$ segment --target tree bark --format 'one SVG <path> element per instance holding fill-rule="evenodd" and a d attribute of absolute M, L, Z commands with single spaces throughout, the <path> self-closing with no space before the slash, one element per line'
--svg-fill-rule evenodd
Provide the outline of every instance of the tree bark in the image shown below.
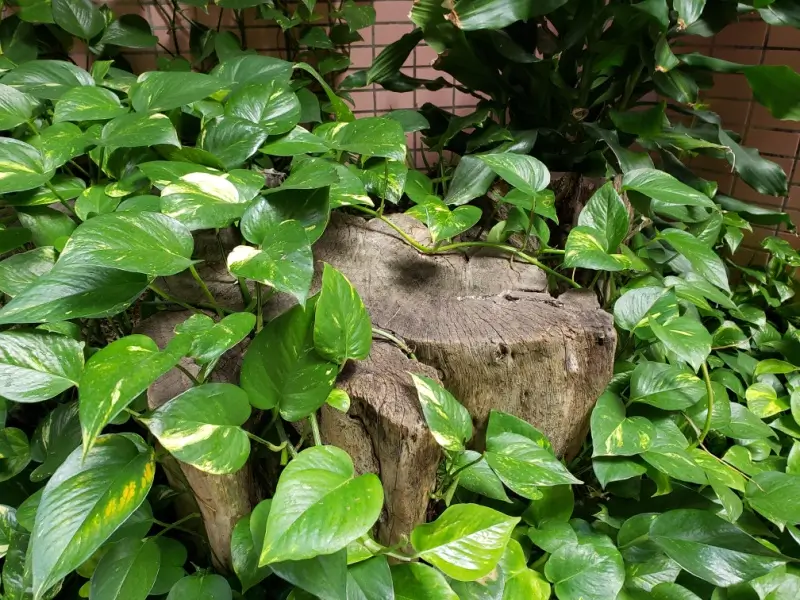
<path fill-rule="evenodd" d="M 195 499 L 204 524 L 215 568 L 228 572 L 232 571 L 231 554 L 231 533 L 237 521 L 251 512 L 257 501 L 251 466 L 248 462 L 240 471 L 227 475 L 214 475 L 206 473 L 179 461 L 173 461 L 178 464 L 183 477 L 179 479 L 174 471 L 167 470 L 170 485 L 178 491 L 190 491 Z M 188 318 L 192 313 L 188 311 L 163 311 L 145 320 L 137 326 L 137 333 L 149 335 L 162 349 L 174 334 L 174 327 Z M 151 385 L 147 393 L 149 409 L 154 409 L 192 387 L 192 381 L 176 367 Z M 209 381 L 238 384 L 243 349 L 241 344 L 224 354 Z M 194 362 L 184 358 L 180 365 L 195 376 L 199 370 Z"/>
<path fill-rule="evenodd" d="M 506 411 L 534 424 L 550 438 L 557 455 L 570 456 L 577 452 L 585 435 L 591 408 L 611 377 L 616 339 L 611 316 L 600 308 L 591 292 L 568 292 L 555 299 L 547 293 L 546 275 L 537 267 L 510 261 L 507 257 L 477 253 L 470 254 L 422 255 L 401 239 L 395 231 L 381 221 L 334 214 L 326 233 L 315 246 L 315 259 L 327 262 L 344 273 L 362 297 L 376 327 L 387 329 L 406 341 L 415 351 L 419 360 L 437 369 L 445 386 L 469 409 L 479 430 L 484 428 L 491 409 Z M 430 243 L 425 227 L 406 215 L 392 215 L 392 220 L 423 243 Z"/>
<path fill-rule="evenodd" d="M 435 490 L 437 469 L 442 454 L 426 426 L 409 372 L 436 378 L 436 371 L 408 358 L 396 347 L 387 342 L 374 341 L 369 359 L 349 364 L 342 374 L 337 386 L 347 392 L 351 399 L 351 405 L 347 415 L 328 406 L 323 407 L 319 424 L 324 442 L 344 449 L 352 456 L 358 473 L 372 472 L 380 476 L 384 486 L 385 508 L 377 527 L 378 538 L 383 544 L 392 545 L 398 543 L 419 523 L 424 522 L 430 494 Z"/>

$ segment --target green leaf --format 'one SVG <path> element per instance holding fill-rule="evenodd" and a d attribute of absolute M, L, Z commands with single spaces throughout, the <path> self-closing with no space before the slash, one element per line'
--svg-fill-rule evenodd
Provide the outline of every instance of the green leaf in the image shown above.
<path fill-rule="evenodd" d="M 0 505 L 0 558 L 5 557 L 7 553 L 13 537 L 19 526 L 16 517 L 16 510 L 12 507 L 4 505 Z"/>
<path fill-rule="evenodd" d="M 278 291 L 292 294 L 301 305 L 306 303 L 313 275 L 313 257 L 306 233 L 299 221 L 288 220 L 272 224 L 267 230 L 260 249 L 244 245 L 235 247 L 226 260 L 228 268 L 233 275 L 257 281 L 263 284 L 271 286 Z"/>
<path fill-rule="evenodd" d="M 466 231 L 475 225 L 480 219 L 482 215 L 481 209 L 476 206 L 460 206 L 451 211 L 444 202 L 435 196 L 427 196 L 420 202 L 409 209 L 406 213 L 416 218 L 426 224 L 430 231 L 431 239 L 434 243 L 444 240 L 448 240 Z"/>
<path fill-rule="evenodd" d="M 90 598 L 115 598 L 121 600 L 143 600 L 147 597 L 155 582 L 160 568 L 161 554 L 156 538 L 141 539 L 127 538 L 113 544 L 100 560 L 91 578 Z"/>
<path fill-rule="evenodd" d="M 161 209 L 163 213 L 178 221 L 191 230 L 218 228 L 226 227 L 242 217 L 247 206 L 248 199 L 241 196 L 234 185 L 230 180 L 218 175 L 196 172 L 181 176 L 178 181 L 163 188 L 161 195 Z"/>
<path fill-rule="evenodd" d="M 505 502 L 511 502 L 500 479 L 477 451 L 465 450 L 455 459 L 453 465 L 453 469 L 462 469 L 458 476 L 458 485 L 470 491 L 494 500 Z"/>
<path fill-rule="evenodd" d="M 724 321 L 714 332 L 712 338 L 712 346 L 716 348 L 737 347 L 743 349 L 749 349 L 750 345 L 748 338 L 734 322 L 730 321 Z"/>
<path fill-rule="evenodd" d="M 276 575 L 314 596 L 323 600 L 346 600 L 348 596 L 348 577 L 347 564 L 348 558 L 346 548 L 331 554 L 321 555 L 311 559 L 273 563 L 270 566 Z"/>
<path fill-rule="evenodd" d="M 532 4 L 523 0 L 458 0 L 453 10 L 457 26 L 464 31 L 469 31 L 487 29 L 492 30 L 501 29 L 517 21 L 527 21 L 533 17 L 550 13 L 566 3 L 566 0 L 544 0 Z"/>
<path fill-rule="evenodd" d="M 62 248 L 76 226 L 74 221 L 65 213 L 45 206 L 34 206 L 18 209 L 17 214 L 21 224 L 31 232 L 34 244 L 40 247 L 51 247 Z"/>
<path fill-rule="evenodd" d="M 785 559 L 732 524 L 707 511 L 692 509 L 680 509 L 663 513 L 654 520 L 650 529 L 650 537 L 666 554 L 691 574 L 715 585 L 726 587 L 754 579 L 785 563 Z"/>
<path fill-rule="evenodd" d="M 95 216 L 114 212 L 120 204 L 119 198 L 109 196 L 106 192 L 105 186 L 101 185 L 94 185 L 82 191 L 75 202 L 74 209 L 79 218 L 83 221 Z"/>
<path fill-rule="evenodd" d="M 0 138 L 0 167 L 3 171 L 3 176 L 0 180 L 0 194 L 30 190 L 45 184 L 53 177 L 54 171 L 46 168 L 44 157 L 39 150 L 27 143 L 11 138 Z"/>
<path fill-rule="evenodd" d="M 693 206 L 715 208 L 715 204 L 708 196 L 681 182 L 667 173 L 656 169 L 639 169 L 625 173 L 622 184 L 624 190 L 634 190 L 656 200 L 668 204 L 684 206 Z"/>
<path fill-rule="evenodd" d="M 213 69 L 211 74 L 224 81 L 239 85 L 243 85 L 252 81 L 262 81 L 273 80 L 283 83 L 288 83 L 292 72 L 292 63 L 269 56 L 259 55 L 240 55 L 222 62 Z"/>
<path fill-rule="evenodd" d="M 366 86 L 376 82 L 382 82 L 391 76 L 399 72 L 413 50 L 423 38 L 423 29 L 416 28 L 410 32 L 403 35 L 398 39 L 382 49 L 371 65 L 366 74 Z"/>
<path fill-rule="evenodd" d="M 65 336 L 35 331 L 14 330 L 0 333 L 0 396 L 16 402 L 31 403 L 47 400 L 78 384 L 83 368 L 83 344 Z"/>
<path fill-rule="evenodd" d="M 484 154 L 475 156 L 499 176 L 511 185 L 525 193 L 532 196 L 548 187 L 550 180 L 550 174 L 545 165 L 532 156 L 508 152 L 500 154 Z"/>
<path fill-rule="evenodd" d="M 697 21 L 700 17 L 706 5 L 706 0 L 675 0 L 673 6 L 678 15 L 678 25 L 680 29 L 685 29 Z"/>
<path fill-rule="evenodd" d="M 606 600 L 610 598 L 616 598 L 622 587 L 625 580 L 625 570 L 622 557 L 609 538 L 604 536 L 593 536 L 580 539 L 577 545 L 564 545 L 554 552 L 545 565 L 545 575 L 553 584 L 555 592 L 560 600 Z"/>
<path fill-rule="evenodd" d="M 90 74 L 84 70 L 67 61 L 59 60 L 33 60 L 19 65 L 2 77 L 1 82 L 40 99 L 57 100 L 69 89 L 80 86 L 95 86 L 94 80 Z"/>
<path fill-rule="evenodd" d="M 330 203 L 329 188 L 324 187 L 310 190 L 279 189 L 258 199 L 249 206 L 242 217 L 240 225 L 243 236 L 253 244 L 260 245 L 283 221 L 294 220 L 300 223 L 307 234 L 308 242 L 312 244 L 322 236 L 328 223 L 330 214 Z"/>
<path fill-rule="evenodd" d="M 770 471 L 766 471 L 754 475 L 747 484 L 745 498 L 751 507 L 769 520 L 781 525 L 788 524 L 797 524 L 800 520 L 800 475 Z"/>
<path fill-rule="evenodd" d="M 317 351 L 322 357 L 340 365 L 349 360 L 364 360 L 369 354 L 372 338 L 372 330 L 369 316 L 361 298 L 345 276 L 326 263 L 323 271 L 321 292 L 317 304 L 317 311 L 314 326 L 314 344 Z"/>
<path fill-rule="evenodd" d="M 669 351 L 673 353 L 680 359 L 691 365 L 696 372 L 711 352 L 711 336 L 699 320 L 689 316 L 683 316 L 671 320 L 662 326 L 656 320 L 650 319 L 649 324 L 653 332 Z"/>
<path fill-rule="evenodd" d="M 272 571 L 270 567 L 258 567 L 265 528 L 272 500 L 264 500 L 255 507 L 250 515 L 245 516 L 239 520 L 233 530 L 231 540 L 231 557 L 234 571 L 242 585 L 242 592 L 245 592 L 259 583 L 269 575 Z"/>
<path fill-rule="evenodd" d="M 330 131 L 327 139 L 333 148 L 366 156 L 383 157 L 403 162 L 406 156 L 406 139 L 402 126 L 395 120 L 382 117 L 368 117 L 345 123 L 336 123 Z"/>
<path fill-rule="evenodd" d="M 391 571 L 385 556 L 377 556 L 351 566 L 348 570 L 347 589 L 348 598 L 352 600 L 395 600 Z"/>
<path fill-rule="evenodd" d="M 13 250 L 31 241 L 32 235 L 29 230 L 21 227 L 5 228 L 0 225 L 0 253 L 3 254 L 11 250 Z"/>
<path fill-rule="evenodd" d="M 200 363 L 207 364 L 217 359 L 228 350 L 238 344 L 248 335 L 255 325 L 256 317 L 250 312 L 238 312 L 227 316 L 218 322 L 214 322 L 212 318 L 203 314 L 194 314 L 175 328 L 176 334 L 186 335 L 190 337 L 192 341 L 191 349 L 188 355 Z"/>
<path fill-rule="evenodd" d="M 789 403 L 783 398 L 778 398 L 775 389 L 767 383 L 763 382 L 757 382 L 747 388 L 745 395 L 748 407 L 756 416 L 762 419 L 767 418 L 784 411 L 789 408 Z"/>
<path fill-rule="evenodd" d="M 688 441 L 674 422 L 667 418 L 660 418 L 653 421 L 657 434 L 650 448 L 642 454 L 642 458 L 650 465 L 669 476 L 680 481 L 686 481 L 704 486 L 708 481 L 704 471 L 687 451 L 689 445 Z"/>
<path fill-rule="evenodd" d="M 98 144 L 100 146 L 118 148 L 129 148 L 162 145 L 180 146 L 177 134 L 169 118 L 162 114 L 143 114 L 131 113 L 114 118 L 103 126 Z"/>
<path fill-rule="evenodd" d="M 52 13 L 55 24 L 71 34 L 84 40 L 89 40 L 102 31 L 105 26 L 105 19 L 99 9 L 89 0 L 52 0 Z"/>
<path fill-rule="evenodd" d="M 283 418 L 293 421 L 306 417 L 323 405 L 333 386 L 338 370 L 336 365 L 321 358 L 315 351 L 313 345 L 313 329 L 314 307 L 310 301 L 305 308 L 297 305 L 269 322 L 250 344 L 243 360 L 241 374 L 241 385 L 248 394 L 252 405 L 263 410 L 279 407 Z"/>
<path fill-rule="evenodd" d="M 166 600 L 181 600 L 185 598 L 192 598 L 192 600 L 232 600 L 232 592 L 230 586 L 225 578 L 220 575 L 203 572 L 199 572 L 189 576 L 185 577 L 177 582 L 171 589 Z"/>
<path fill-rule="evenodd" d="M 244 162 L 255 154 L 267 138 L 267 131 L 261 127 L 243 119 L 224 115 L 206 123 L 199 139 L 199 146 L 216 157 L 226 170 L 242 166 Z"/>
<path fill-rule="evenodd" d="M 55 262 L 55 250 L 51 247 L 41 247 L 30 251 L 13 255 L 0 262 L 0 291 L 11 297 L 16 296 L 35 282 L 38 278 L 51 270 Z"/>
<path fill-rule="evenodd" d="M 786 195 L 788 187 L 787 178 L 783 168 L 778 164 L 761 156 L 756 148 L 744 148 L 737 143 L 719 126 L 718 133 L 719 141 L 731 150 L 725 157 L 731 162 L 737 173 L 745 182 L 758 192 L 769 195 Z M 773 212 L 768 209 L 763 210 L 768 213 Z"/>
<path fill-rule="evenodd" d="M 171 538 L 165 537 L 156 537 L 160 552 L 160 566 L 156 580 L 150 592 L 151 595 L 159 595 L 168 593 L 175 583 L 182 579 L 186 573 L 183 566 L 187 558 L 187 550 L 181 543 Z"/>
<path fill-rule="evenodd" d="M 0 482 L 6 481 L 15 477 L 25 469 L 31 460 L 30 448 L 27 436 L 22 430 L 11 427 L 7 427 L 0 430 L 0 456 Z"/>
<path fill-rule="evenodd" d="M 205 98 L 224 88 L 226 83 L 210 75 L 192 72 L 166 72 L 152 71 L 141 74 L 130 92 L 131 103 L 134 110 L 141 113 L 154 112 L 165 112 Z"/>
<path fill-rule="evenodd" d="M 427 129 L 431 126 L 428 121 L 419 111 L 408 109 L 397 109 L 386 113 L 385 117 L 398 121 L 401 125 L 405 133 L 411 133 Z"/>
<path fill-rule="evenodd" d="M 609 255 L 609 246 L 604 234 L 599 230 L 586 226 L 577 226 L 570 230 L 565 247 L 564 263 L 565 267 L 575 267 L 608 271 L 619 271 L 630 267 L 630 262 L 622 255 Z"/>
<path fill-rule="evenodd" d="M 156 46 L 158 42 L 158 37 L 154 35 L 149 23 L 141 16 L 136 14 L 122 14 L 115 20 L 110 23 L 104 32 L 98 45 L 113 45 L 128 48 L 136 48 L 141 49 L 152 48 Z"/>
<path fill-rule="evenodd" d="M 647 471 L 647 467 L 640 462 L 622 457 L 595 457 L 592 461 L 593 469 L 598 480 L 604 489 L 610 483 L 617 481 L 622 481 L 637 477 L 643 474 Z"/>
<path fill-rule="evenodd" d="M 157 345 L 147 336 L 135 334 L 117 340 L 95 353 L 87 362 L 80 384 L 80 416 L 85 452 L 89 451 L 102 429 L 151 384 L 174 367 L 183 355 L 180 351 L 160 351 Z"/>
<path fill-rule="evenodd" d="M 666 364 L 646 361 L 638 364 L 631 377 L 631 390 L 630 397 L 632 401 L 645 403 L 664 410 L 682 410 L 695 404 L 706 395 L 705 385 L 699 378 L 676 367 Z"/>
<path fill-rule="evenodd" d="M 225 474 L 237 472 L 246 462 L 250 452 L 250 442 L 246 432 L 241 427 L 250 416 L 250 407 L 246 393 L 235 385 L 224 383 L 209 383 L 192 388 L 162 405 L 141 419 L 165 449 L 182 462 L 187 463 L 202 471 L 213 474 Z"/>
<path fill-rule="evenodd" d="M 456 451 L 464 450 L 464 443 L 473 437 L 472 422 L 469 412 L 442 386 L 431 378 L 420 375 L 411 374 L 426 422 L 434 438 L 438 444 L 447 450 Z"/>
<path fill-rule="evenodd" d="M 60 404 L 47 415 L 38 425 L 31 442 L 31 451 L 32 459 L 42 463 L 30 475 L 31 481 L 37 482 L 49 478 L 66 459 L 72 451 L 81 444 L 81 433 L 78 415 L 78 406 L 76 402 L 65 404 Z"/>
<path fill-rule="evenodd" d="M 720 432 L 729 437 L 740 439 L 759 439 L 771 437 L 777 437 L 776 433 L 758 417 L 744 406 L 738 403 L 730 403 L 731 414 L 730 421 L 728 425 L 719 428 Z"/>
<path fill-rule="evenodd" d="M 593 445 L 593 457 L 604 456 L 632 456 L 647 451 L 652 445 L 656 437 L 657 432 L 652 422 L 642 416 L 626 417 L 625 408 L 619 396 L 606 390 L 599 398 L 591 416 L 591 430 Z"/>
<path fill-rule="evenodd" d="M 267 523 L 263 549 L 259 565 L 266 565 L 283 560 L 299 560 L 332 553 L 345 547 L 351 542 L 368 533 L 380 515 L 383 503 L 383 490 L 378 477 L 371 473 L 355 477 L 352 460 L 343 450 L 330 446 L 316 446 L 303 451 L 289 463 L 280 476 Z M 324 537 L 318 534 L 322 529 L 326 530 Z"/>
<path fill-rule="evenodd" d="M 84 457 L 78 448 L 71 454 L 49 481 L 42 494 L 31 540 L 30 556 L 34 597 L 41 598 L 46 591 L 88 559 L 139 506 L 144 500 L 151 487 L 155 470 L 154 451 L 138 436 L 131 434 L 118 434 L 101 437 L 94 448 Z"/>
<path fill-rule="evenodd" d="M 608 182 L 595 192 L 579 215 L 577 225 L 589 227 L 604 233 L 607 243 L 607 248 L 614 251 L 622 242 L 628 233 L 629 225 L 629 219 L 627 210 L 621 198 L 614 188 L 612 182 Z"/>
<path fill-rule="evenodd" d="M 327 143 L 321 138 L 309 132 L 302 127 L 297 126 L 289 132 L 276 139 L 271 138 L 261 147 L 260 151 L 268 155 L 277 156 L 294 156 L 302 154 L 321 153 L 326 152 L 330 149 Z"/>
<path fill-rule="evenodd" d="M 575 502 L 572 488 L 569 484 L 560 486 L 544 487 L 540 489 L 541 497 L 533 499 L 523 515 L 524 521 L 540 527 L 553 522 L 568 522 L 572 514 Z"/>
<path fill-rule="evenodd" d="M 557 460 L 551 452 L 525 437 L 516 433 L 504 433 L 487 438 L 485 460 L 507 487 L 519 495 L 532 499 L 539 496 L 538 486 L 552 486 L 566 484 L 577 484 L 582 482 L 572 476 L 563 464 Z"/>
<path fill-rule="evenodd" d="M 79 226 L 73 233 L 60 258 L 63 264 L 89 264 L 156 276 L 173 275 L 183 271 L 193 264 L 191 257 L 194 247 L 194 241 L 190 231 L 178 221 L 162 214 L 146 212 L 133 213 L 113 213 L 95 217 Z"/>
<path fill-rule="evenodd" d="M 460 600 L 448 584 L 444 576 L 438 571 L 422 563 L 412 562 L 393 566 L 391 571 L 394 587 L 395 600 Z"/>
<path fill-rule="evenodd" d="M 537 429 L 529 423 L 510 414 L 495 410 L 491 410 L 487 427 L 486 434 L 487 439 L 501 435 L 504 433 L 513 433 L 527 438 L 536 444 L 547 450 L 552 451 L 552 446 L 547 438 Z"/>
<path fill-rule="evenodd" d="M 148 284 L 147 276 L 117 270 L 87 265 L 61 265 L 57 263 L 53 269 L 39 278 L 0 310 L 0 324 L 50 322 L 89 317 L 97 318 L 117 314 L 126 308 L 135 300 Z"/>
<path fill-rule="evenodd" d="M 665 117 L 665 104 L 662 102 L 646 110 L 638 110 L 621 112 L 616 110 L 610 110 L 610 116 L 616 128 L 626 133 L 633 134 L 647 138 L 655 137 L 662 133 L 664 127 Z"/>
<path fill-rule="evenodd" d="M 460 581 L 473 581 L 489 574 L 495 567 L 503 554 L 515 525 L 520 522 L 520 517 L 510 517 L 490 508 L 473 504 L 458 504 L 448 508 L 433 522 L 417 526 L 411 533 L 411 543 L 422 559 L 437 567 L 448 576 Z"/>
<path fill-rule="evenodd" d="M 8 85 L 0 84 L 0 130 L 9 130 L 31 119 L 34 110 L 38 104 L 35 98 Z"/>
<path fill-rule="evenodd" d="M 800 74 L 790 67 L 783 65 L 759 65 L 746 67 L 743 71 L 757 101 L 766 107 L 776 119 L 800 121 Z"/>
<path fill-rule="evenodd" d="M 53 123 L 73 121 L 77 122 L 86 121 L 101 121 L 113 119 L 128 112 L 127 108 L 122 107 L 118 96 L 109 90 L 101 87 L 83 86 L 68 89 L 55 104 Z"/>
<path fill-rule="evenodd" d="M 633 331 L 638 327 L 644 327 L 648 324 L 647 316 L 652 313 L 659 318 L 664 317 L 664 311 L 658 310 L 665 305 L 673 304 L 677 312 L 677 304 L 673 298 L 667 297 L 669 291 L 663 287 L 651 286 L 626 290 L 617 300 L 613 309 L 615 322 L 618 327 L 627 331 Z"/>
<path fill-rule="evenodd" d="M 280 135 L 291 131 L 297 125 L 300 120 L 301 107 L 298 98 L 288 85 L 273 81 L 253 82 L 240 87 L 226 100 L 225 111 L 226 116 L 239 118 L 264 128 L 272 135 Z"/>

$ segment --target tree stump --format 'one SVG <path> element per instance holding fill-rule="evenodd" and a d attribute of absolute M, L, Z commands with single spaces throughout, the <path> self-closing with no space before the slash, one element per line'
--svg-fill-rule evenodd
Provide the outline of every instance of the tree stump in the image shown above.
<path fill-rule="evenodd" d="M 237 521 L 251 512 L 257 501 L 251 466 L 248 462 L 240 471 L 227 475 L 214 475 L 203 472 L 190 465 L 172 459 L 179 467 L 182 479 L 174 469 L 166 469 L 171 487 L 180 492 L 190 492 L 197 504 L 208 539 L 214 567 L 223 571 L 231 571 L 231 533 Z M 136 332 L 150 336 L 162 349 L 174 334 L 174 327 L 188 318 L 192 313 L 188 311 L 163 311 L 141 322 Z M 183 373 L 175 367 L 150 386 L 147 392 L 148 406 L 152 410 L 192 387 L 192 381 Z M 243 343 L 221 356 L 219 364 L 210 377 L 210 381 L 238 384 L 240 367 L 243 354 Z M 184 358 L 180 365 L 195 376 L 199 370 L 194 362 Z"/>
<path fill-rule="evenodd" d="M 430 495 L 435 489 L 437 468 L 441 458 L 441 451 L 427 428 L 409 372 L 436 377 L 435 370 L 408 358 L 396 347 L 386 342 L 374 341 L 369 359 L 348 364 L 336 385 L 347 392 L 351 399 L 350 410 L 345 414 L 326 405 L 321 413 L 320 430 L 324 441 L 347 451 L 354 459 L 356 470 L 359 474 L 370 472 L 378 474 L 384 482 L 385 508 L 378 525 L 377 534 L 382 543 L 391 545 L 400 542 L 417 524 L 424 522 Z"/>
<path fill-rule="evenodd" d="M 485 253 L 433 255 L 420 254 L 384 222 L 334 213 L 327 231 L 313 248 L 317 262 L 328 262 L 346 275 L 363 299 L 375 326 L 390 331 L 410 344 L 420 361 L 437 369 L 445 386 L 468 408 L 479 431 L 484 428 L 491 409 L 506 411 L 534 424 L 549 437 L 558 456 L 570 456 L 578 451 L 587 429 L 590 410 L 612 376 L 616 337 L 611 316 L 600 308 L 591 292 L 568 292 L 555 299 L 547 293 L 546 275 L 535 266 L 511 262 L 509 258 Z M 426 228 L 408 215 L 392 215 L 391 220 L 424 244 L 430 244 Z"/>

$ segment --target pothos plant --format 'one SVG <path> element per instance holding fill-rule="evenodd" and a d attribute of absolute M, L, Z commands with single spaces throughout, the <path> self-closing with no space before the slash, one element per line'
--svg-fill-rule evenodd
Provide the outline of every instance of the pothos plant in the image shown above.
<path fill-rule="evenodd" d="M 32 59 L 0 76 L 0 143 L 2 211 L 0 278 L 0 395 L 3 409 L 0 436 L 2 590 L 3 598 L 137 598 L 167 594 L 169 598 L 230 598 L 234 594 L 383 598 L 457 597 L 451 588 L 497 573 L 500 562 L 509 588 L 550 590 L 546 579 L 527 567 L 526 550 L 512 537 L 520 518 L 474 502 L 456 504 L 413 531 L 409 547 L 386 548 L 369 536 L 384 504 L 382 482 L 373 474 L 356 475 L 352 460 L 343 450 L 322 444 L 316 413 L 325 402 L 347 411 L 348 397 L 333 386 L 346 361 L 367 357 L 373 333 L 365 307 L 345 276 L 325 265 L 320 293 L 309 297 L 314 268 L 311 246 L 323 233 L 332 209 L 356 210 L 382 220 L 387 198 L 401 195 L 408 175 L 406 134 L 428 125 L 417 112 L 399 111 L 382 118 L 357 119 L 310 65 L 245 54 L 220 63 L 211 73 L 157 71 L 135 76 L 117 69 L 87 71 L 67 61 Z M 194 541 L 191 513 L 176 520 L 173 507 L 182 493 L 169 489 L 163 466 L 175 459 L 210 478 L 238 472 L 249 459 L 255 443 L 283 467 L 272 498 L 261 503 L 233 530 L 231 552 L 235 580 L 214 572 L 201 550 L 189 554 L 182 541 Z M 519 446 L 525 450 L 510 467 L 500 459 L 492 468 L 511 485 L 530 495 L 533 473 L 545 484 L 576 482 L 528 424 L 498 412 L 487 439 L 500 456 Z M 441 420 L 458 403 L 433 380 L 417 377 L 421 405 L 438 439 L 446 439 L 449 459 L 440 496 L 452 499 L 459 476 L 481 469 L 465 446 L 473 426 L 462 410 L 457 424 Z M 198 272 L 194 233 L 234 227 L 239 242 L 227 255 L 227 269 L 239 282 L 241 310 L 228 309 Z M 298 71 L 318 80 L 334 116 L 311 131 L 300 124 L 312 122 L 291 83 Z M 471 246 L 450 240 L 470 224 L 432 213 L 420 216 L 429 223 L 437 245 L 417 247 L 432 254 Z M 162 345 L 136 329 L 149 315 L 175 309 L 191 311 Z M 148 405 L 147 389 L 172 369 L 183 369 L 193 385 L 159 406 Z M 212 379 L 224 353 L 250 337 L 237 384 Z M 295 307 L 265 322 L 265 301 L 273 293 L 295 297 Z M 189 298 L 163 286 L 162 280 L 185 273 L 203 295 Z M 538 260 L 507 246 L 508 251 L 538 265 Z M 305 424 L 305 436 L 284 423 Z M 256 434 L 245 423 L 264 425 Z"/>
<path fill-rule="evenodd" d="M 91 0 L 57 0 L 50 2 L 22 0 L 9 2 L 11 9 L 0 24 L 1 66 L 5 69 L 39 58 L 69 59 L 80 43 L 85 46 L 85 67 L 129 69 L 126 52 L 132 50 L 157 49 L 158 69 L 168 71 L 207 71 L 223 60 L 255 52 L 249 49 L 245 20 L 253 17 L 278 26 L 284 34 L 283 51 L 288 61 L 303 61 L 314 65 L 319 73 L 332 79 L 350 66 L 350 45 L 363 39 L 358 31 L 374 24 L 375 12 L 371 5 L 346 0 L 328 8 L 325 15 L 320 14 L 315 0 L 293 4 L 258 0 L 222 0 L 214 5 L 204 0 L 181 2 L 155 1 L 149 4 L 167 26 L 170 38 L 170 46 L 159 41 L 147 19 L 137 14 L 115 15 L 107 5 L 97 5 Z M 210 5 L 218 7 L 219 15 L 215 27 L 207 26 L 191 14 L 196 10 L 208 11 Z M 311 78 L 296 78 L 294 85 L 303 101 L 310 103 L 308 86 L 314 83 Z M 223 24 L 232 16 L 239 34 L 223 29 Z"/>

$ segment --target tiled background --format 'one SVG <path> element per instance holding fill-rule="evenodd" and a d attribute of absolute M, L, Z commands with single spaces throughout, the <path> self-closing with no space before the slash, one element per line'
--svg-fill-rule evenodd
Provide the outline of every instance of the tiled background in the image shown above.
<path fill-rule="evenodd" d="M 720 74 L 715 76 L 715 86 L 705 98 L 714 110 L 721 115 L 726 126 L 740 133 L 746 145 L 758 147 L 762 154 L 782 165 L 792 183 L 787 197 L 779 198 L 760 195 L 732 175 L 728 164 L 719 161 L 701 160 L 697 165 L 704 176 L 718 180 L 721 192 L 744 200 L 787 210 L 800 225 L 800 168 L 798 162 L 800 139 L 800 122 L 774 120 L 764 109 L 751 100 L 751 93 L 742 75 Z M 698 50 L 726 60 L 750 64 L 786 64 L 800 72 L 800 31 L 787 27 L 768 26 L 757 19 L 731 25 L 714 38 L 687 38 L 688 50 Z M 376 85 L 352 93 L 357 114 L 368 115 L 400 108 L 412 108 L 430 102 L 463 114 L 471 111 L 472 97 L 450 88 L 437 91 L 420 90 L 406 94 L 388 92 Z M 373 0 L 377 18 L 375 25 L 361 31 L 364 40 L 353 45 L 351 55 L 353 69 L 366 68 L 384 47 L 412 29 L 408 16 L 412 0 Z M 128 56 L 135 69 L 153 68 L 155 56 L 174 50 L 174 41 L 166 14 L 148 0 L 111 0 L 110 5 L 116 14 L 137 13 L 148 19 L 159 38 L 161 47 L 154 50 L 137 52 Z M 280 28 L 254 18 L 255 10 L 244 10 L 248 47 L 285 57 L 285 43 Z M 433 78 L 441 74 L 430 67 L 436 53 L 426 47 L 417 47 L 404 66 L 404 72 L 415 77 Z M 207 12 L 189 7 L 183 8 L 185 15 L 215 29 L 220 18 L 220 8 L 210 5 Z M 187 53 L 189 38 L 188 21 L 179 17 L 176 35 L 181 51 Z M 758 228 L 745 238 L 744 247 L 756 250 L 762 236 L 776 233 L 775 229 Z M 239 33 L 231 10 L 225 10 L 221 16 L 222 28 Z M 779 232 L 799 248 L 800 238 L 786 232 Z M 314 12 L 327 15 L 327 4 L 321 1 Z M 419 139 L 414 139 L 412 150 L 420 152 Z M 328 17 L 323 15 L 320 24 L 325 26 Z M 161 0 L 165 7 L 169 2 Z"/>

